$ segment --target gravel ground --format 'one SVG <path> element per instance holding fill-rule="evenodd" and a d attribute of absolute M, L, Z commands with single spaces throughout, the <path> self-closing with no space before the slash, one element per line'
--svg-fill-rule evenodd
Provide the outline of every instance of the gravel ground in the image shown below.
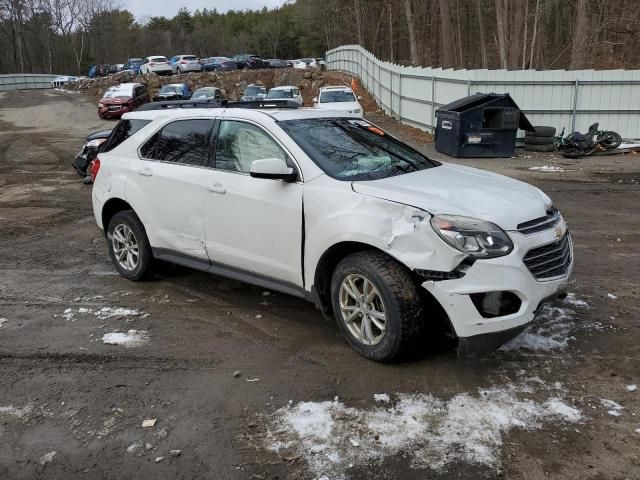
<path fill-rule="evenodd" d="M 166 265 L 150 283 L 131 283 L 116 275 L 91 212 L 90 192 L 69 165 L 85 134 L 114 124 L 98 120 L 94 107 L 80 95 L 53 91 L 0 92 L 0 479 L 111 479 L 132 478 L 185 479 L 450 479 L 487 478 L 640 479 L 640 392 L 631 386 L 640 383 L 639 269 L 640 265 L 640 156 L 568 160 L 548 155 L 525 155 L 510 159 L 452 160 L 530 181 L 552 196 L 570 224 L 575 244 L 576 270 L 569 301 L 545 312 L 536 326 L 508 348 L 471 363 L 459 362 L 449 343 L 438 339 L 413 361 L 395 365 L 379 365 L 359 358 L 311 305 L 300 300 L 198 272 Z M 391 121 L 374 114 L 373 120 L 401 136 L 405 134 Z M 432 146 L 411 139 L 417 147 L 439 159 Z M 560 166 L 563 171 L 549 172 L 529 168 L 546 165 Z M 157 419 L 153 426 L 143 427 L 143 420 Z"/>

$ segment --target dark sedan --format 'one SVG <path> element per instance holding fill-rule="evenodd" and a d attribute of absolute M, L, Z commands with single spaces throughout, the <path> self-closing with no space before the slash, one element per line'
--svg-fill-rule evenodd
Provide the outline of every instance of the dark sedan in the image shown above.
<path fill-rule="evenodd" d="M 230 59 L 236 63 L 238 69 L 253 69 L 268 68 L 269 66 L 261 57 L 256 55 L 250 54 L 238 54 Z"/>
<path fill-rule="evenodd" d="M 163 85 L 153 99 L 155 101 L 184 100 L 189 100 L 191 97 L 191 92 L 188 86 L 184 83 L 180 84 L 171 84 Z"/>
<path fill-rule="evenodd" d="M 210 57 L 202 60 L 202 66 L 203 70 L 208 71 L 230 71 L 238 69 L 236 62 L 226 57 Z"/>
<path fill-rule="evenodd" d="M 264 61 L 268 64 L 269 68 L 287 68 L 291 66 L 287 61 L 280 59 L 268 59 Z"/>

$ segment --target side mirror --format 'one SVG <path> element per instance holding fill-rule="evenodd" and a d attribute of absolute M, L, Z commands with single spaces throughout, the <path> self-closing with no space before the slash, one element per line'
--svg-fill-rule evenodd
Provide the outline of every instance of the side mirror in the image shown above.
<path fill-rule="evenodd" d="M 358 101 L 362 100 L 362 96 L 357 96 L 357 100 L 360 100 Z"/>
<path fill-rule="evenodd" d="M 298 175 L 294 168 L 288 167 L 285 161 L 279 158 L 268 158 L 253 161 L 250 168 L 250 176 L 255 178 L 276 179 L 291 182 L 295 181 L 297 179 Z"/>
<path fill-rule="evenodd" d="M 313 98 L 313 102 L 316 103 L 318 102 L 318 97 L 314 97 L 316 98 Z"/>

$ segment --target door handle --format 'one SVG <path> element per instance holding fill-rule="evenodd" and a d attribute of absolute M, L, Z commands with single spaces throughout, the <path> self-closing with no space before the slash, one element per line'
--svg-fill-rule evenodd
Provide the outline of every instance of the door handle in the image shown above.
<path fill-rule="evenodd" d="M 213 185 L 208 185 L 207 188 L 210 192 L 222 194 L 226 193 L 226 190 L 221 184 L 217 183 Z"/>
<path fill-rule="evenodd" d="M 151 176 L 153 175 L 153 171 L 148 167 L 137 168 L 137 173 L 144 176 Z"/>

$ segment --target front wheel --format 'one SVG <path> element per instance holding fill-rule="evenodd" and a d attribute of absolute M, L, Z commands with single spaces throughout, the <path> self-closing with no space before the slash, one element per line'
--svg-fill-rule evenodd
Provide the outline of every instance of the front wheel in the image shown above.
<path fill-rule="evenodd" d="M 107 237 L 109 253 L 115 267 L 122 276 L 133 281 L 140 281 L 149 277 L 152 272 L 153 254 L 144 227 L 137 215 L 131 210 L 125 210 L 115 214 L 109 222 L 107 229 Z"/>
<path fill-rule="evenodd" d="M 331 294 L 334 314 L 339 326 L 352 348 L 363 356 L 372 360 L 384 362 L 392 361 L 407 353 L 414 342 L 419 338 L 423 325 L 423 308 L 416 286 L 405 268 L 396 261 L 380 252 L 365 251 L 352 254 L 344 258 L 337 267 L 332 277 Z"/>

